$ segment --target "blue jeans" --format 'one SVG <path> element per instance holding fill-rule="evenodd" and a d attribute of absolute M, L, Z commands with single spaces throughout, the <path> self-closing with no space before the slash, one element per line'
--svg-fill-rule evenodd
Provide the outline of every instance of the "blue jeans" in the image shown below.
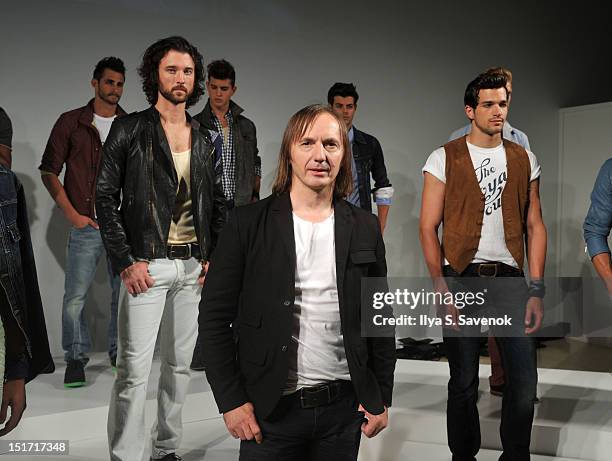
<path fill-rule="evenodd" d="M 66 362 L 79 360 L 85 365 L 89 359 L 87 355 L 91 346 L 90 336 L 83 311 L 88 291 L 94 278 L 99 259 L 105 251 L 99 231 L 89 225 L 81 229 L 71 228 L 66 251 L 65 291 L 63 300 L 62 315 L 62 345 Z M 111 358 L 116 357 L 117 343 L 117 311 L 119 292 L 121 282 L 120 277 L 113 274 L 110 262 L 107 257 L 107 267 L 112 293 L 110 309 L 110 319 L 108 331 L 108 353 Z"/>
<path fill-rule="evenodd" d="M 501 461 L 528 461 L 530 457 L 529 449 L 537 384 L 536 344 L 534 338 L 525 336 L 523 322 L 528 294 L 525 279 L 521 276 L 505 278 L 503 287 L 491 284 L 488 289 L 487 302 L 489 312 L 498 315 L 509 314 L 515 321 L 510 329 L 493 328 L 492 332 L 496 339 L 505 376 L 500 432 L 503 450 Z M 479 352 L 482 338 L 479 327 L 462 326 L 460 332 L 444 329 L 444 338 L 450 370 L 450 379 L 448 385 L 447 418 L 447 435 L 453 461 L 472 461 L 479 450 L 481 442 L 479 416 L 477 407 L 478 391 Z M 449 280 L 450 291 L 479 292 L 490 283 L 486 279 L 477 277 L 462 277 Z M 444 276 L 457 277 L 455 272 L 446 268 Z M 468 315 L 473 315 L 466 309 Z"/>

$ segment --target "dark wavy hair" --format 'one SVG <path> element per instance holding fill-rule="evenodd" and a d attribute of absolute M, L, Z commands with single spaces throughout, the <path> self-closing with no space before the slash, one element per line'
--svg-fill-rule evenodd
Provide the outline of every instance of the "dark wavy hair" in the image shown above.
<path fill-rule="evenodd" d="M 100 60 L 96 65 L 93 72 L 93 79 L 97 80 L 99 81 L 102 76 L 105 69 L 109 69 L 118 73 L 122 74 L 125 79 L 125 67 L 123 61 L 119 58 L 111 56 L 110 57 L 106 57 Z"/>
<path fill-rule="evenodd" d="M 507 85 L 507 78 L 505 74 L 501 73 L 484 72 L 479 75 L 467 85 L 464 95 L 464 105 L 471 107 L 475 110 L 479 102 L 479 92 L 483 89 L 493 89 L 504 88 L 508 94 Z"/>
<path fill-rule="evenodd" d="M 171 50 L 189 54 L 194 61 L 195 69 L 195 78 L 193 91 L 186 101 L 186 107 L 190 107 L 197 103 L 200 98 L 204 93 L 205 87 L 205 72 L 203 64 L 203 58 L 198 49 L 184 38 L 179 36 L 173 36 L 159 40 L 153 44 L 144 52 L 141 64 L 138 69 L 138 73 L 142 80 L 142 87 L 148 102 L 152 105 L 156 104 L 158 97 L 158 81 L 159 63 L 166 55 Z"/>

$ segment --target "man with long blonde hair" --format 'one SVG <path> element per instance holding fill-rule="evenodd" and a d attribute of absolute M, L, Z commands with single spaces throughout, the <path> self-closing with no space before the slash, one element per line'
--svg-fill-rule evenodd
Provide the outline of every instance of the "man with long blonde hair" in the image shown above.
<path fill-rule="evenodd" d="M 395 356 L 394 337 L 366 338 L 361 336 L 360 309 L 361 277 L 384 277 L 386 273 L 385 250 L 377 217 L 344 201 L 352 186 L 350 151 L 345 124 L 326 106 L 314 105 L 303 108 L 291 117 L 283 137 L 273 195 L 259 202 L 232 210 L 212 259 L 200 307 L 199 325 L 203 346 L 207 377 L 230 434 L 241 439 L 240 461 L 269 460 L 357 460 L 361 432 L 371 438 L 387 426 L 387 408 L 391 403 Z M 231 325 L 237 316 L 239 344 L 234 343 Z"/>

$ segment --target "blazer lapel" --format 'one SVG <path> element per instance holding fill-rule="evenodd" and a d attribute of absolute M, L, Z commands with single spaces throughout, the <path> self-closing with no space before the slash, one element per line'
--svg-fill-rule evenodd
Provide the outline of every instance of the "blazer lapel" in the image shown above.
<path fill-rule="evenodd" d="M 352 229 L 352 223 L 350 207 L 344 199 L 336 199 L 334 202 L 335 226 L 334 232 L 335 240 L 336 266 L 336 274 L 339 302 L 342 312 L 343 298 L 344 279 L 349 252 Z"/>
<path fill-rule="evenodd" d="M 272 208 L 273 215 L 273 219 L 276 225 L 287 254 L 288 259 L 290 262 L 290 267 L 293 276 L 295 272 L 296 262 L 296 254 L 294 233 L 293 224 L 292 208 L 290 198 L 288 193 L 284 193 L 275 198 Z"/>

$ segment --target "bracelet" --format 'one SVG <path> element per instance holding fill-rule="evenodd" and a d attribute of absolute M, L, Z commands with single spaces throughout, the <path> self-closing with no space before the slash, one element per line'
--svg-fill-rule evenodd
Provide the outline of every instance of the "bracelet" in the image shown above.
<path fill-rule="evenodd" d="M 531 280 L 528 287 L 528 291 L 529 297 L 544 298 L 546 292 L 546 288 L 543 279 L 539 279 L 537 280 Z"/>

